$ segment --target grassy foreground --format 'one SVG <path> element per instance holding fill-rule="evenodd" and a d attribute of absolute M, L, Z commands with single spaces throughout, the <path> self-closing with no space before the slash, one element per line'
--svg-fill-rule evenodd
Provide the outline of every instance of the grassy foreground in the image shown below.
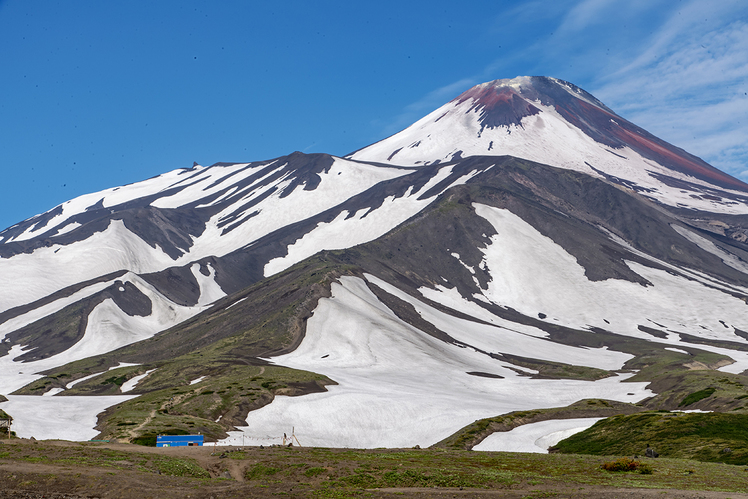
<path fill-rule="evenodd" d="M 388 450 L 274 449 L 261 459 L 247 467 L 245 474 L 246 479 L 269 485 L 275 481 L 297 481 L 312 489 L 317 489 L 320 495 L 336 497 L 339 492 L 353 493 L 375 488 L 446 487 L 485 489 L 512 489 L 517 487 L 557 485 L 563 487 L 573 485 L 592 485 L 612 487 L 678 488 L 707 490 L 748 491 L 748 473 L 737 467 L 668 459 L 648 461 L 653 470 L 651 475 L 606 472 L 600 467 L 608 458 L 517 453 L 493 453 L 458 451 L 420 450 Z M 236 452 L 231 456 L 235 459 L 257 459 L 257 453 Z"/>
<path fill-rule="evenodd" d="M 626 497 L 638 493 L 635 489 L 667 489 L 711 491 L 709 497 L 738 497 L 734 493 L 748 490 L 748 472 L 743 467 L 675 459 L 646 459 L 652 474 L 604 471 L 601 465 L 617 456 L 505 453 L 493 453 L 438 449 L 386 449 L 368 450 L 285 447 L 229 449 L 219 447 L 150 449 L 124 444 L 113 445 L 61 442 L 37 442 L 16 439 L 0 443 L 0 480 L 6 493 L 71 494 L 64 497 L 86 497 L 106 491 L 108 497 L 264 497 L 277 496 L 322 498 L 355 497 L 428 497 L 446 493 L 471 497 L 495 497 L 498 490 L 502 497 Z"/>

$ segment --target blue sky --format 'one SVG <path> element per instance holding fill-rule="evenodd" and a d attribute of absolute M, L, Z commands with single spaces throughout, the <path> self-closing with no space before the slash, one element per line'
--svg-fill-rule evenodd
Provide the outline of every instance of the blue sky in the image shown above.
<path fill-rule="evenodd" d="M 451 1 L 308 2 L 279 0 L 275 2 L 165 0 L 116 2 L 67 0 L 0 0 L 0 194 L 0 229 L 82 194 L 137 181 L 177 168 L 217 162 L 265 160 L 298 150 L 343 155 L 394 133 L 479 82 L 522 75 L 546 75 L 568 80 L 591 92 L 622 116 L 748 182 L 748 3 L 743 0 L 698 1 L 629 0 L 475 1 L 461 5 Z"/>

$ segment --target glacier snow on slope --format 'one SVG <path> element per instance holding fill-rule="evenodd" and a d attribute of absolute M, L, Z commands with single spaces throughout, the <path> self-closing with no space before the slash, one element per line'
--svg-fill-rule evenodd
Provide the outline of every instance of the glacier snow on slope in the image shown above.
<path fill-rule="evenodd" d="M 315 229 L 305 234 L 288 247 L 287 256 L 273 259 L 265 265 L 264 272 L 266 277 L 277 273 L 322 250 L 334 250 L 348 248 L 371 241 L 383 235 L 419 212 L 436 199 L 438 195 L 451 187 L 463 184 L 479 172 L 475 171 L 462 176 L 443 188 L 440 192 L 422 200 L 418 198 L 452 174 L 452 166 L 445 166 L 421 188 L 414 193 L 410 187 L 402 197 L 388 196 L 380 207 L 374 210 L 363 208 L 349 218 L 349 212 L 344 211 L 330 223 L 319 223 Z"/>
<path fill-rule="evenodd" d="M 638 326 L 646 319 L 662 324 L 664 328 L 703 337 L 745 343 L 745 339 L 735 335 L 733 327 L 727 328 L 720 321 L 733 325 L 748 324 L 748 306 L 741 300 L 696 281 L 629 261 L 625 263 L 633 270 L 653 284 L 648 286 L 617 279 L 590 281 L 576 259 L 557 244 L 510 211 L 474 203 L 477 214 L 491 223 L 499 233 L 491 237 L 491 244 L 484 249 L 485 263 L 490 270 L 492 280 L 486 290 L 481 290 L 484 297 L 497 305 L 511 307 L 528 316 L 536 316 L 542 312 L 551 320 L 572 328 L 587 328 L 593 326 L 630 336 L 651 339 L 650 335 L 638 330 Z"/>
<path fill-rule="evenodd" d="M 0 393 L 11 393 L 31 382 L 42 377 L 41 372 L 78 360 L 110 351 L 151 337 L 157 333 L 189 318 L 206 309 L 209 305 L 189 307 L 181 306 L 170 301 L 151 285 L 135 274 L 129 273 L 119 279 L 125 282 L 130 282 L 152 302 L 152 313 L 147 316 L 131 316 L 122 311 L 112 299 L 107 299 L 97 305 L 89 315 L 84 335 L 79 341 L 63 352 L 40 360 L 22 363 L 13 359 L 25 353 L 22 345 L 14 345 L 8 353 L 0 358 Z M 205 292 L 205 287 L 201 286 L 201 294 Z"/>
<path fill-rule="evenodd" d="M 366 279 L 391 294 L 412 305 L 422 318 L 460 342 L 490 353 L 505 353 L 530 358 L 597 368 L 607 370 L 617 370 L 622 368 L 625 362 L 634 357 L 629 354 L 609 350 L 605 347 L 597 349 L 568 346 L 547 340 L 544 333 L 536 328 L 521 325 L 493 316 L 494 325 L 488 325 L 459 318 L 440 311 L 414 298 L 375 276 L 366 274 Z M 469 312 L 466 308 L 452 308 L 463 313 Z M 528 330 L 534 330 L 533 334 L 528 334 Z"/>
<path fill-rule="evenodd" d="M 121 220 L 112 220 L 107 229 L 81 241 L 68 245 L 54 245 L 39 248 L 30 253 L 22 253 L 9 258 L 0 258 L 0 279 L 4 284 L 0 289 L 0 312 L 5 310 L 34 301 L 71 285 L 124 269 L 139 274 L 158 271 L 174 265 L 174 261 L 159 248 L 154 248 L 127 229 Z"/>
<path fill-rule="evenodd" d="M 246 195 L 235 200 L 210 218 L 202 234 L 193 237 L 192 247 L 175 260 L 157 246 L 153 247 L 127 228 L 122 220 L 112 219 L 105 231 L 95 233 L 86 239 L 65 245 L 55 243 L 34 249 L 31 253 L 20 253 L 8 258 L 0 258 L 0 280 L 7 284 L 0 289 L 0 312 L 39 299 L 65 287 L 115 271 L 126 270 L 139 274 L 155 272 L 183 265 L 211 256 L 223 256 L 277 230 L 325 211 L 380 182 L 408 174 L 408 169 L 377 166 L 333 157 L 329 171 L 319 173 L 320 181 L 315 190 L 305 190 L 301 185 L 288 194 L 283 191 L 294 181 L 287 175 L 263 186 L 261 177 L 245 189 Z M 57 216 L 43 228 L 27 230 L 29 238 L 43 233 L 57 225 L 63 225 L 68 218 L 99 202 L 108 207 L 171 189 L 182 181 L 184 190 L 152 201 L 151 206 L 173 208 L 201 199 L 226 187 L 223 183 L 229 180 L 235 182 L 254 173 L 246 164 L 197 169 L 197 173 L 186 170 L 177 170 L 149 180 L 80 197 L 63 205 L 63 214 Z M 262 200 L 239 215 L 237 220 L 249 220 L 229 231 L 221 223 L 224 218 L 235 215 L 242 205 L 255 198 Z M 15 239 L 27 239 L 26 234 Z M 266 167 L 272 163 L 257 166 Z"/>
<path fill-rule="evenodd" d="M 332 297 L 321 299 L 307 325 L 307 332 L 300 346 L 293 352 L 272 359 L 275 364 L 322 373 L 340 383 L 323 392 L 297 397 L 277 396 L 271 404 L 250 413 L 242 432 L 248 443 L 277 443 L 276 439 L 293 428 L 302 445 L 345 447 L 399 447 L 431 445 L 476 419 L 518 410 L 566 405 L 581 399 L 596 397 L 634 402 L 651 395 L 645 383 L 624 382 L 628 376 L 619 375 L 593 382 L 568 380 L 542 380 L 523 377 L 488 355 L 442 342 L 405 323 L 376 298 L 361 278 L 344 277 L 332 285 Z M 500 374 L 504 379 L 485 378 L 467 374 L 474 371 Z M 237 442 L 242 433 L 232 432 L 226 442 Z"/>

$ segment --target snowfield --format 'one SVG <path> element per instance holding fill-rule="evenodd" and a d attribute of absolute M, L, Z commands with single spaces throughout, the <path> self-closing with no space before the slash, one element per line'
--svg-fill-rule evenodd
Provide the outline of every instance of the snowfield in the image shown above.
<path fill-rule="evenodd" d="M 121 220 L 113 220 L 105 231 L 97 233 L 86 239 L 66 246 L 54 244 L 48 247 L 39 248 L 28 254 L 22 253 L 9 258 L 0 258 L 0 279 L 4 284 L 0 289 L 0 312 L 23 304 L 30 303 L 71 285 L 124 269 L 138 274 L 154 272 L 174 265 L 174 261 L 159 248 L 154 248 L 127 229 Z"/>
<path fill-rule="evenodd" d="M 619 370 L 631 355 L 609 350 L 573 347 L 548 341 L 546 333 L 536 328 L 512 323 L 489 313 L 445 286 L 420 289 L 424 297 L 489 322 L 485 325 L 443 313 L 374 276 L 366 275 L 366 280 L 412 305 L 422 318 L 469 347 L 462 348 L 436 340 L 400 320 L 375 297 L 361 279 L 346 276 L 333 286 L 333 297 L 321 300 L 308 324 L 307 334 L 297 351 L 272 359 L 276 364 L 323 373 L 339 383 L 324 393 L 295 398 L 278 396 L 272 404 L 249 414 L 247 428 L 225 440 L 225 444 L 242 436 L 249 442 L 271 443 L 295 426 L 297 436 L 309 445 L 355 447 L 431 445 L 476 419 L 523 409 L 563 406 L 584 398 L 599 397 L 634 402 L 647 396 L 643 384 L 623 383 L 624 375 L 595 381 L 533 380 L 516 374 L 524 369 L 491 358 L 471 348 L 610 370 Z M 627 261 L 628 266 L 654 284 L 650 287 L 622 280 L 589 281 L 577 261 L 558 245 L 508 210 L 473 204 L 477 214 L 491 223 L 498 232 L 485 249 L 481 268 L 489 268 L 492 279 L 480 297 L 501 306 L 509 306 L 529 316 L 546 313 L 549 321 L 575 328 L 599 327 L 616 333 L 656 341 L 636 327 L 647 319 L 666 327 L 696 336 L 746 343 L 730 325 L 748 323 L 748 306 L 701 280 L 687 278 Z M 736 361 L 720 369 L 735 373 L 748 369 L 748 352 L 698 345 L 700 349 L 723 354 Z M 694 347 L 672 332 L 658 343 Z M 482 372 L 503 378 L 474 377 L 467 372 Z"/>
<path fill-rule="evenodd" d="M 209 304 L 190 307 L 180 306 L 167 299 L 151 285 L 135 274 L 129 273 L 119 278 L 123 282 L 130 282 L 152 302 L 152 313 L 147 316 L 131 316 L 122 311 L 112 299 L 107 299 L 97 305 L 89 315 L 86 329 L 83 338 L 65 351 L 44 359 L 30 362 L 21 362 L 13 360 L 26 352 L 22 346 L 14 345 L 6 356 L 0 356 L 0 393 L 5 394 L 10 393 L 43 376 L 41 372 L 92 356 L 112 351 L 116 349 L 151 337 L 157 333 L 187 319 L 208 308 Z M 217 296 L 216 286 L 213 280 L 197 271 L 202 296 Z"/>
<path fill-rule="evenodd" d="M 84 288 L 66 298 L 62 298 L 55 300 L 50 303 L 31 310 L 23 314 L 19 315 L 0 324 L 0 340 L 4 339 L 6 335 L 25 326 L 61 310 L 67 306 L 77 302 L 102 290 L 113 284 L 116 279 L 91 285 Z"/>
<path fill-rule="evenodd" d="M 292 178 L 282 178 L 269 185 L 246 190 L 247 194 L 219 212 L 208 221 L 205 231 L 193 241 L 193 246 L 188 253 L 178 259 L 177 264 L 184 264 L 209 256 L 222 256 L 234 250 L 245 246 L 274 231 L 323 212 L 340 204 L 355 195 L 381 182 L 411 173 L 408 169 L 380 167 L 338 158 L 335 158 L 329 172 L 320 174 L 321 181 L 314 190 L 305 190 L 300 186 L 287 195 L 282 195 L 292 182 Z M 222 219 L 233 214 L 242 205 L 255 198 L 260 198 L 268 193 L 266 197 L 237 217 L 237 221 L 242 220 L 251 220 L 224 234 L 224 228 L 219 226 Z"/>
<path fill-rule="evenodd" d="M 485 298 L 498 305 L 511 307 L 528 316 L 547 315 L 548 320 L 574 328 L 598 327 L 620 334 L 652 340 L 652 336 L 638 330 L 637 326 L 647 319 L 661 325 L 663 330 L 672 330 L 702 337 L 746 343 L 745 339 L 735 334 L 735 327 L 748 323 L 748 307 L 743 301 L 697 281 L 678 276 L 633 262 L 626 262 L 630 268 L 653 284 L 646 287 L 636 283 L 614 279 L 591 281 L 584 276 L 584 270 L 572 255 L 510 211 L 474 203 L 477 214 L 491 223 L 498 232 L 484 251 L 485 261 L 493 279 L 482 293 Z"/>
<path fill-rule="evenodd" d="M 484 310 L 484 315 L 489 314 L 496 325 L 487 325 L 459 318 L 437 310 L 414 298 L 375 276 L 366 274 L 366 279 L 391 294 L 411 304 L 423 319 L 449 334 L 455 339 L 472 347 L 491 353 L 504 353 L 536 359 L 591 367 L 608 370 L 617 370 L 622 368 L 625 362 L 634 356 L 609 350 L 605 347 L 596 349 L 569 346 L 545 340 L 546 333 L 539 329 L 514 323 L 495 316 Z M 468 307 L 458 307 L 452 306 L 453 310 L 465 312 Z M 429 293 L 432 298 L 440 298 L 435 293 Z M 451 306 L 437 299 L 434 299 L 447 306 Z M 534 334 L 528 334 L 531 329 Z"/>
<path fill-rule="evenodd" d="M 362 279 L 342 276 L 340 284 L 333 283 L 331 299 L 323 298 L 308 323 L 306 336 L 296 351 L 272 359 L 275 364 L 322 373 L 340 384 L 328 387 L 328 392 L 295 397 L 278 396 L 273 403 L 249 414 L 246 428 L 232 434 L 223 443 L 237 442 L 243 435 L 248 443 L 276 444 L 283 433 L 290 434 L 293 428 L 302 445 L 340 447 L 390 447 L 427 446 L 437 442 L 476 419 L 518 410 L 562 406 L 584 398 L 603 398 L 634 402 L 652 395 L 644 383 L 625 383 L 627 376 L 620 375 L 593 382 L 565 380 L 536 380 L 520 376 L 505 363 L 469 348 L 461 348 L 438 340 L 405 323 L 378 300 Z M 467 372 L 484 372 L 504 376 L 500 380 L 470 375 Z"/>
<path fill-rule="evenodd" d="M 74 441 L 85 441 L 95 438 L 100 432 L 94 428 L 97 424 L 97 415 L 110 407 L 135 397 L 130 395 L 88 397 L 82 396 L 48 397 L 10 395 L 7 402 L 0 403 L 0 408 L 13 416 L 12 430 L 21 438 L 51 439 L 58 439 Z"/>

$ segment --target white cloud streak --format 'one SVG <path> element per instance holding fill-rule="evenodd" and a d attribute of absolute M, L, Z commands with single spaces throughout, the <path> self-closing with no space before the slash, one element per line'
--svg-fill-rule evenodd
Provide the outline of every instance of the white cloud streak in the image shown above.
<path fill-rule="evenodd" d="M 558 33 L 574 32 L 578 32 L 599 21 L 600 17 L 605 14 L 605 11 L 616 3 L 616 0 L 584 0 L 575 5 L 564 18 L 557 30 Z"/>
<path fill-rule="evenodd" d="M 735 14 L 746 7 L 728 3 L 707 12 L 702 2 L 692 2 L 667 21 L 659 32 L 643 44 L 645 48 L 627 64 L 610 76 L 600 78 L 597 88 L 590 88 L 595 94 L 620 114 L 657 135 L 703 158 L 715 166 L 743 179 L 748 179 L 748 21 Z"/>

